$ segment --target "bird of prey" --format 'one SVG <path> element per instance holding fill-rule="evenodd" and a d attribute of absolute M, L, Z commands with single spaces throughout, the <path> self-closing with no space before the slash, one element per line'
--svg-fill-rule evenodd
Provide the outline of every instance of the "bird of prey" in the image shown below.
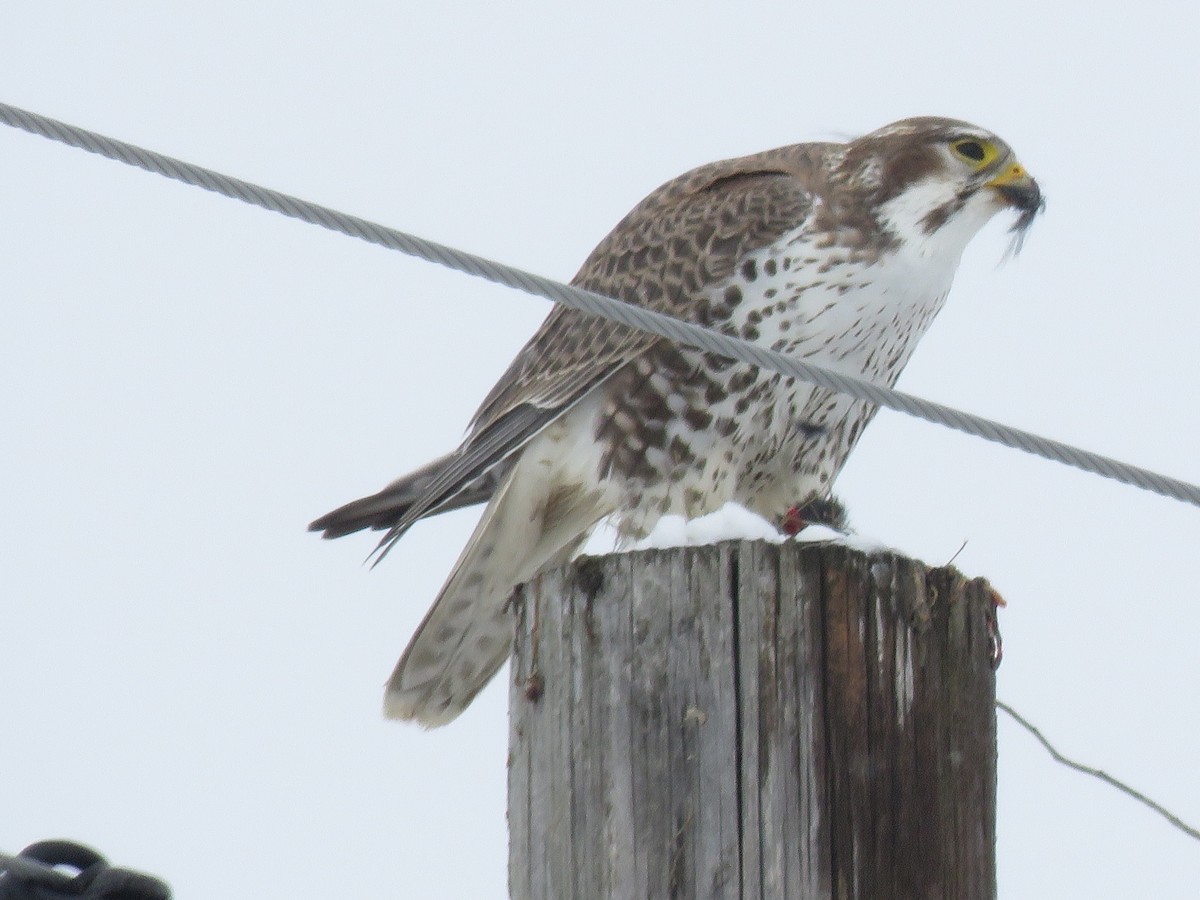
<path fill-rule="evenodd" d="M 479 524 L 386 685 L 385 715 L 434 727 L 456 718 L 510 654 L 513 629 L 508 600 L 516 586 L 575 555 L 597 523 L 609 518 L 624 537 L 644 536 L 663 515 L 703 516 L 732 501 L 777 523 L 811 500 L 824 497 L 876 408 L 871 404 L 558 306 L 551 312 L 483 402 L 459 448 L 369 496 L 324 515 L 309 526 L 330 539 L 366 528 L 388 531 L 378 547 L 384 552 L 420 518 L 486 501 Z M 1017 242 L 1044 205 L 1039 188 L 999 136 L 965 122 L 925 116 L 899 121 L 846 143 L 804 143 L 702 166 L 664 184 L 639 203 L 594 249 L 571 284 L 731 334 L 829 368 L 891 386 L 944 302 L 965 245 L 998 211 L 1014 209 Z"/>

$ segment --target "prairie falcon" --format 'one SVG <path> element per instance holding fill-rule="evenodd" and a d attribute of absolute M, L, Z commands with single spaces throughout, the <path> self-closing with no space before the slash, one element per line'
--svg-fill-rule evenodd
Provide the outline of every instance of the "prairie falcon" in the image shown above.
<path fill-rule="evenodd" d="M 777 523 L 792 509 L 825 494 L 875 410 L 873 405 L 556 306 L 483 402 L 459 448 L 364 499 L 342 506 L 309 526 L 331 538 L 366 528 L 385 530 L 383 552 L 421 517 L 486 501 L 479 524 L 387 684 L 385 714 L 437 727 L 456 717 L 506 660 L 513 636 L 507 602 L 515 586 L 574 555 L 597 523 L 610 517 L 625 536 L 645 535 L 663 514 L 705 515 L 731 500 Z M 1040 190 L 1001 138 L 966 122 L 927 117 L 896 122 L 850 142 L 800 144 L 703 166 L 662 185 L 639 204 L 591 252 L 572 284 L 730 333 L 834 369 L 891 386 L 942 305 L 967 242 L 1002 208 L 1016 209 L 1018 240 L 1043 205 Z"/>

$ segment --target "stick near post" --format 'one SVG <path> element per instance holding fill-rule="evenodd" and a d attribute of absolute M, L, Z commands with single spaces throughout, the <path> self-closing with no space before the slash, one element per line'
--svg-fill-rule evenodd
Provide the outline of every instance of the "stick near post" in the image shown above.
<path fill-rule="evenodd" d="M 994 899 L 996 732 L 989 632 L 993 596 L 986 583 L 890 554 L 864 554 L 842 546 L 745 542 L 587 558 L 526 585 L 516 604 L 518 620 L 510 706 L 509 808 L 511 896 L 517 900 L 628 898 L 738 898 L 742 900 L 888 900 L 894 898 Z"/>

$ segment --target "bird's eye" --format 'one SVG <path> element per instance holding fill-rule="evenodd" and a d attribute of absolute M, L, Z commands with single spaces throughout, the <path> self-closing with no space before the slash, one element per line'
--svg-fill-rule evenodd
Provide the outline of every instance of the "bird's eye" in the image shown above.
<path fill-rule="evenodd" d="M 982 161 L 985 156 L 985 151 L 982 145 L 975 141 L 961 141 L 955 145 L 956 151 L 961 155 L 975 161 Z"/>
<path fill-rule="evenodd" d="M 963 139 L 952 142 L 951 147 L 955 154 L 961 158 L 971 163 L 977 168 L 981 168 L 992 161 L 997 153 L 995 146 L 989 142 L 972 139 Z"/>

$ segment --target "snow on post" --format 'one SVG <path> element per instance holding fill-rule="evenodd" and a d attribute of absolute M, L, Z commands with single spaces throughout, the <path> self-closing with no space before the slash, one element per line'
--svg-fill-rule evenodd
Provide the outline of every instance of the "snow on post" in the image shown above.
<path fill-rule="evenodd" d="M 511 897 L 526 900 L 621 898 L 741 898 L 745 900 L 939 898 L 990 900 L 995 897 L 996 730 L 991 645 L 994 597 L 986 583 L 884 552 L 867 554 L 845 546 L 745 541 L 587 558 L 526 585 L 515 600 L 518 621 L 510 704 L 509 808 Z"/>

